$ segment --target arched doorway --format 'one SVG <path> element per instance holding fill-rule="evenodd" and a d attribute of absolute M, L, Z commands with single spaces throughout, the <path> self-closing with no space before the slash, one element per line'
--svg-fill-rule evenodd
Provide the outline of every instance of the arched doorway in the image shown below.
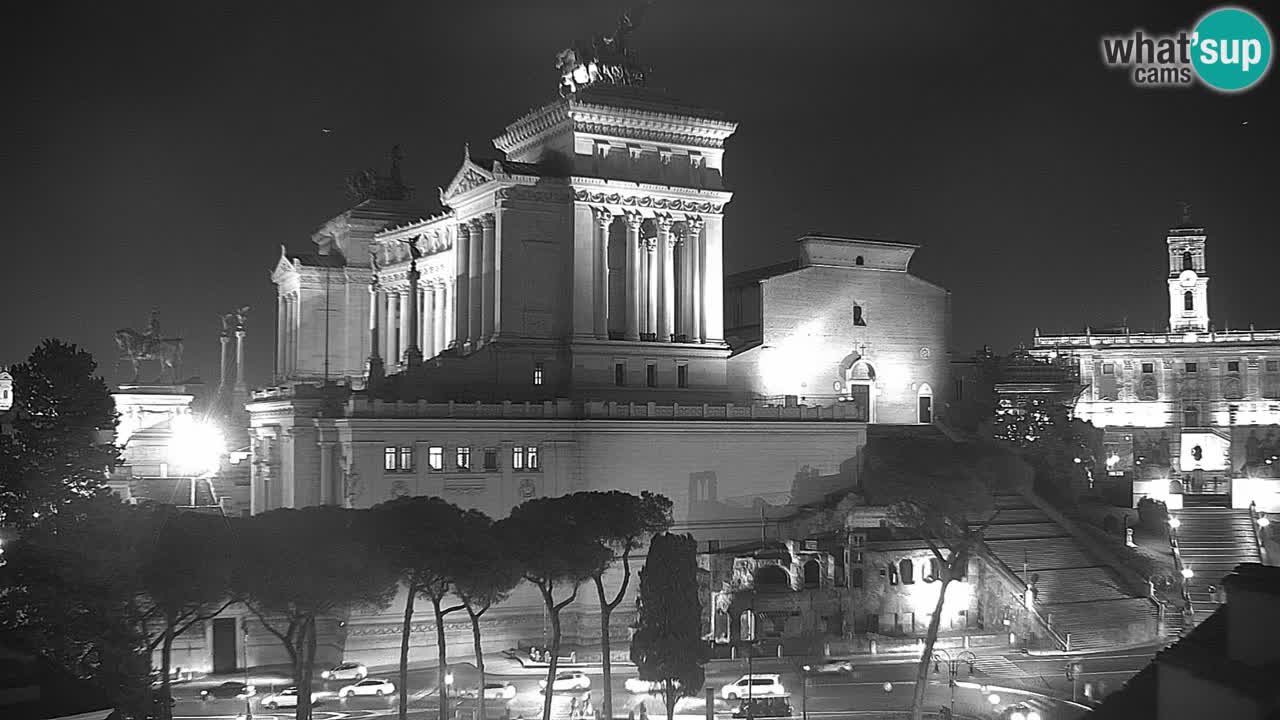
<path fill-rule="evenodd" d="M 754 577 L 755 588 L 759 591 L 767 592 L 772 591 L 784 591 L 790 589 L 790 579 L 786 571 L 776 565 L 768 565 L 757 568 Z"/>
<path fill-rule="evenodd" d="M 933 418 L 933 392 L 931 386 L 927 383 L 921 383 L 917 393 L 917 400 L 918 414 L 917 421 L 922 424 L 932 424 Z"/>
<path fill-rule="evenodd" d="M 821 573 L 820 565 L 816 559 L 811 559 L 804 564 L 803 569 L 803 583 L 806 590 L 820 587 Z"/>
<path fill-rule="evenodd" d="M 865 422 L 876 422 L 875 404 L 877 395 L 876 380 L 876 369 L 860 353 L 854 352 L 844 358 L 840 365 L 840 384 L 842 388 L 841 400 L 854 408 L 854 416 Z"/>

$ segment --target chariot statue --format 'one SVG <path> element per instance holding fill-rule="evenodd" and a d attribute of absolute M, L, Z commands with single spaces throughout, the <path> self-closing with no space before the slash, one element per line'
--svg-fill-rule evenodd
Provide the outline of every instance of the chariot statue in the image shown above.
<path fill-rule="evenodd" d="M 141 363 L 145 361 L 158 361 L 160 372 L 154 384 L 163 384 L 167 373 L 170 383 L 176 383 L 178 368 L 181 363 L 183 348 L 182 338 L 166 338 L 162 335 L 158 318 L 158 310 L 153 310 L 145 333 L 132 328 L 116 330 L 114 337 L 119 351 L 116 366 L 123 361 L 131 362 L 133 369 L 131 384 L 138 384 Z"/>

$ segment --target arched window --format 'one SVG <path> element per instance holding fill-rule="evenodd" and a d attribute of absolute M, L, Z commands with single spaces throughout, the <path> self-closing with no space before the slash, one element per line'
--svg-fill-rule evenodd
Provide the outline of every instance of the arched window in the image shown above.
<path fill-rule="evenodd" d="M 810 559 L 803 567 L 803 572 L 804 586 L 807 588 L 819 588 L 821 575 L 820 566 L 816 559 Z"/>
<path fill-rule="evenodd" d="M 1190 291 L 1184 292 L 1184 310 L 1189 312 L 1194 310 L 1194 294 Z"/>
<path fill-rule="evenodd" d="M 1182 255 L 1183 270 L 1194 270 L 1193 254 L 1189 251 L 1185 251 Z"/>
<path fill-rule="evenodd" d="M 865 326 L 866 324 L 863 314 L 863 310 L 861 306 L 857 305 L 853 305 L 853 318 L 855 326 Z"/>
<path fill-rule="evenodd" d="M 918 393 L 918 422 L 922 424 L 932 424 L 932 391 L 931 386 L 927 383 L 921 383 Z"/>
<path fill-rule="evenodd" d="M 904 559 L 899 562 L 899 573 L 902 584 L 914 584 L 914 571 L 912 561 L 909 559 Z"/>
<path fill-rule="evenodd" d="M 936 557 L 931 557 L 928 562 L 928 568 L 926 574 L 923 578 L 925 582 L 933 582 L 939 580 L 941 575 L 941 564 Z"/>
<path fill-rule="evenodd" d="M 864 264 L 864 260 L 863 256 L 857 256 L 855 259 L 855 265 L 858 266 L 863 266 Z"/>

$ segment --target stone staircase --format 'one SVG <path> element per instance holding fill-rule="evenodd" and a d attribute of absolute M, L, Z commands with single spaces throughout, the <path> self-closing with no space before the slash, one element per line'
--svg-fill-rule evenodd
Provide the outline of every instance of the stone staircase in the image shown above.
<path fill-rule="evenodd" d="M 1174 513 L 1181 523 L 1175 532 L 1184 567 L 1190 567 L 1194 574 L 1186 583 L 1194 611 L 1196 625 L 1218 609 L 1219 605 L 1208 589 L 1210 585 L 1221 587 L 1223 578 L 1241 563 L 1261 563 L 1261 554 L 1257 545 L 1253 522 L 1248 509 L 1233 509 L 1218 496 L 1184 494 L 1184 508 Z"/>
<path fill-rule="evenodd" d="M 1113 570 L 1095 557 L 1064 528 L 1020 495 L 999 495 L 995 500 L 1000 513 L 984 534 L 987 548 L 1021 578 L 1035 584 L 1037 610 L 1061 636 L 1071 633 L 1071 650 L 1101 649 L 1123 641 L 1135 625 L 1148 623 L 1154 625 L 1158 610 L 1150 600 L 1135 595 L 1125 587 Z"/>

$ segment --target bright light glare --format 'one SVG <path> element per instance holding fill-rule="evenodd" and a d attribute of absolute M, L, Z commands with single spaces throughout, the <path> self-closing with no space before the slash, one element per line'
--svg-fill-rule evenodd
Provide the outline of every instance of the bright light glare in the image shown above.
<path fill-rule="evenodd" d="M 1262 516 L 1256 521 L 1259 526 L 1264 528 L 1269 526 L 1270 522 L 1268 517 Z"/>
<path fill-rule="evenodd" d="M 1190 579 L 1195 575 L 1190 567 L 1185 567 L 1181 570 L 1181 574 L 1184 579 Z"/>
<path fill-rule="evenodd" d="M 1113 467 L 1120 462 L 1120 457 L 1115 454 L 1111 454 L 1107 459 L 1106 463 L 1108 467 Z"/>
<path fill-rule="evenodd" d="M 1010 720 L 1027 720 L 1026 714 L 1020 710 L 1014 710 L 1010 715 Z"/>
<path fill-rule="evenodd" d="M 1026 715 L 1026 720 L 1042 720 L 1042 716 L 1038 712 L 1034 710 L 1030 710 Z"/>
<path fill-rule="evenodd" d="M 225 452 L 225 444 L 221 431 L 213 424 L 196 420 L 184 414 L 173 421 L 173 433 L 169 446 L 170 459 L 174 466 L 182 473 L 202 474 L 218 470 L 221 455 Z"/>
<path fill-rule="evenodd" d="M 999 704 L 1001 700 L 1000 695 L 992 693 L 987 698 L 989 703 L 994 706 Z"/>
<path fill-rule="evenodd" d="M 1168 522 L 1170 527 L 1174 529 L 1179 528 L 1181 524 L 1180 520 L 1176 517 L 1171 517 Z"/>

